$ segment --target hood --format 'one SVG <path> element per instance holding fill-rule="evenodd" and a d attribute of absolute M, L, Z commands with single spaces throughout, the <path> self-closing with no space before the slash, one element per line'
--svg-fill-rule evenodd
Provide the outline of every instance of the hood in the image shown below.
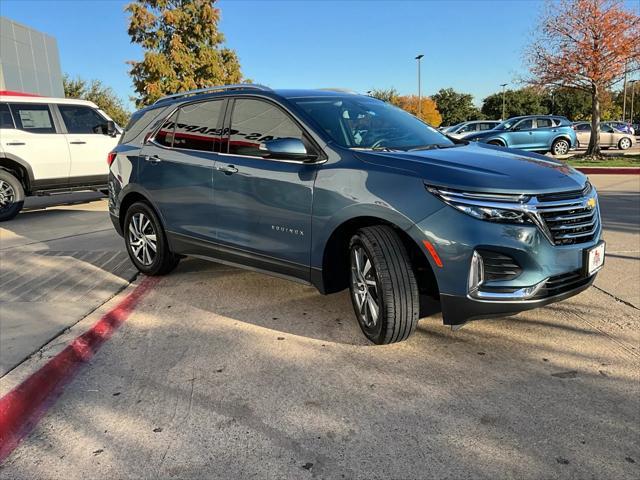
<path fill-rule="evenodd" d="M 540 194 L 577 190 L 581 189 L 587 180 L 586 176 L 560 161 L 538 154 L 484 144 L 471 143 L 456 147 L 441 149 L 406 152 L 358 152 L 357 157 L 366 162 L 390 168 L 408 171 L 413 175 L 422 178 L 427 184 L 461 190 L 480 192 Z"/>

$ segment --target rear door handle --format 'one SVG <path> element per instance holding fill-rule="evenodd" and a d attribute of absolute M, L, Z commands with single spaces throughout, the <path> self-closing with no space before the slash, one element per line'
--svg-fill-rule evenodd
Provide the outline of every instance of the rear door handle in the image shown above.
<path fill-rule="evenodd" d="M 72 141 L 68 143 L 76 145 L 82 144 L 86 144 L 86 142 L 84 141 Z"/>
<path fill-rule="evenodd" d="M 230 175 L 238 172 L 238 169 L 233 165 L 228 165 L 224 166 L 221 166 L 217 168 L 220 171 L 226 174 L 226 175 Z"/>
<path fill-rule="evenodd" d="M 142 158 L 147 162 L 154 163 L 160 163 L 161 161 L 160 157 L 158 155 L 148 156 L 150 155 L 146 155 Z"/>
<path fill-rule="evenodd" d="M 26 145 L 26 143 L 24 142 L 7 142 L 6 145 L 11 146 L 15 146 Z"/>

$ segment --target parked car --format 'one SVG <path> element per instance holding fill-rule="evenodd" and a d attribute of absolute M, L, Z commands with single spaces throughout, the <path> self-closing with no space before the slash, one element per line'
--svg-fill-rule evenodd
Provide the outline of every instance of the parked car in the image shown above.
<path fill-rule="evenodd" d="M 606 123 L 600 123 L 600 146 L 604 148 L 618 148 L 622 150 L 629 149 L 635 142 L 634 136 L 629 133 L 625 133 L 615 129 Z M 577 147 L 585 147 L 589 144 L 592 130 L 590 122 L 580 122 L 573 125 L 573 127 L 576 132 L 578 143 Z"/>
<path fill-rule="evenodd" d="M 0 95 L 0 222 L 14 218 L 22 208 L 26 196 L 85 190 L 106 190 L 109 172 L 105 160 L 109 151 L 115 147 L 119 139 L 118 126 L 92 102 L 80 100 L 38 97 L 32 96 Z"/>
<path fill-rule="evenodd" d="M 163 275 L 175 268 L 182 257 L 192 255 L 313 285 L 324 295 L 349 288 L 356 317 L 365 336 L 378 345 L 404 340 L 415 330 L 418 319 L 435 306 L 441 306 L 444 323 L 457 328 L 472 319 L 513 314 L 573 296 L 591 285 L 605 258 L 596 190 L 581 173 L 559 161 L 539 155 L 482 144 L 453 141 L 401 109 L 367 96 L 320 90 L 274 90 L 257 85 L 237 85 L 188 92 L 166 97 L 133 115 L 120 143 L 110 155 L 109 210 L 114 227 L 122 235 L 133 264 L 146 275 Z"/>
<path fill-rule="evenodd" d="M 473 133 L 491 130 L 501 123 L 499 121 L 484 120 L 480 121 L 472 121 L 464 122 L 449 128 L 444 131 L 448 136 L 459 139 L 464 137 Z"/>
<path fill-rule="evenodd" d="M 568 153 L 571 148 L 575 148 L 577 142 L 575 133 L 569 120 L 564 117 L 556 116 L 520 116 L 511 118 L 501 123 L 492 130 L 469 135 L 463 138 L 466 140 L 530 151 L 545 153 L 550 152 L 556 155 L 563 155 Z"/>
<path fill-rule="evenodd" d="M 619 131 L 633 135 L 635 135 L 635 131 L 631 124 L 627 123 L 628 122 L 616 121 L 608 121 L 603 123 L 610 126 Z"/>

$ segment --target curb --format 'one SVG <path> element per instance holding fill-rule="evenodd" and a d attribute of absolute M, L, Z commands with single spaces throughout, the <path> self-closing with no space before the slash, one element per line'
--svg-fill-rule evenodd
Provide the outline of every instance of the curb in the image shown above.
<path fill-rule="evenodd" d="M 4 461 L 31 431 L 63 392 L 65 386 L 75 377 L 82 367 L 89 363 L 100 348 L 127 319 L 139 302 L 161 279 L 155 277 L 146 277 L 116 305 L 106 313 L 92 326 L 85 332 L 74 339 L 62 350 L 0 399 L 0 464 Z"/>
<path fill-rule="evenodd" d="M 579 171 L 586 174 L 615 174 L 619 175 L 621 174 L 636 175 L 640 175 L 640 167 L 572 167 Z"/>

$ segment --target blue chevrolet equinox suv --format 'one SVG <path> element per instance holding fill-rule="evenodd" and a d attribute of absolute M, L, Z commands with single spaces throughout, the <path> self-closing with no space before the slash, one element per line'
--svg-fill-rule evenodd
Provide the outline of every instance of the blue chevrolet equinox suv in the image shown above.
<path fill-rule="evenodd" d="M 257 85 L 234 85 L 175 94 L 135 113 L 115 150 L 110 153 L 109 208 L 114 227 L 124 238 L 132 263 L 146 275 L 161 275 L 173 270 L 183 256 L 194 256 L 259 271 L 315 286 L 324 295 L 348 289 L 361 330 L 372 342 L 383 344 L 404 340 L 415 330 L 418 319 L 440 309 L 444 324 L 458 327 L 473 319 L 509 315 L 567 298 L 589 287 L 605 260 L 596 190 L 583 174 L 552 158 L 496 146 L 452 140 L 403 110 L 367 96 L 329 90 L 274 90 Z"/>
<path fill-rule="evenodd" d="M 545 153 L 550 152 L 554 155 L 564 155 L 577 146 L 577 138 L 571 122 L 563 116 L 551 116 L 535 115 L 527 116 L 513 117 L 501 123 L 493 129 L 462 137 L 468 141 L 472 141 L 536 152 Z"/>

